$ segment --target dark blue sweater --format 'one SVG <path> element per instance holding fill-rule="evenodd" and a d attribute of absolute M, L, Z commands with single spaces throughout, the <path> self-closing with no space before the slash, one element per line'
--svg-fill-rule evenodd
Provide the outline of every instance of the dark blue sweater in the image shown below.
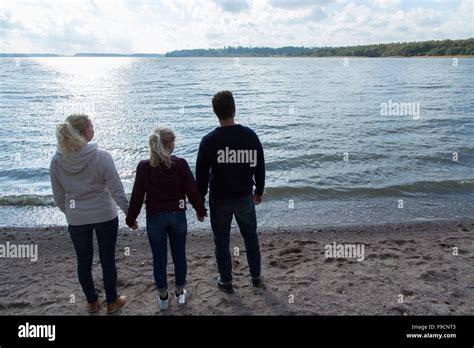
<path fill-rule="evenodd" d="M 199 149 L 196 166 L 196 179 L 200 193 L 204 202 L 209 186 L 211 195 L 217 199 L 225 199 L 236 198 L 251 194 L 254 186 L 256 195 L 263 195 L 265 180 L 265 166 L 263 149 L 257 134 L 251 129 L 241 125 L 235 125 L 217 128 L 202 138 Z"/>

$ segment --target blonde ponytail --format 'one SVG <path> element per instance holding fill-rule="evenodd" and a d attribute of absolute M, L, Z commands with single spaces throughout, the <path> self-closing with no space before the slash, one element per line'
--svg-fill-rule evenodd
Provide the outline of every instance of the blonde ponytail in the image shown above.
<path fill-rule="evenodd" d="M 87 115 L 71 115 L 66 118 L 65 122 L 60 124 L 56 126 L 56 133 L 57 143 L 58 149 L 62 151 L 64 154 L 68 155 L 78 151 L 87 144 L 87 141 L 85 135 L 86 130 L 90 127 L 92 123 L 90 119 Z"/>
<path fill-rule="evenodd" d="M 174 144 L 175 140 L 175 136 L 174 132 L 171 128 L 164 126 L 158 126 L 153 132 L 150 136 L 149 141 L 150 161 L 151 167 L 156 167 L 162 164 L 169 168 L 171 165 L 171 152 L 168 148 L 170 144 Z"/>

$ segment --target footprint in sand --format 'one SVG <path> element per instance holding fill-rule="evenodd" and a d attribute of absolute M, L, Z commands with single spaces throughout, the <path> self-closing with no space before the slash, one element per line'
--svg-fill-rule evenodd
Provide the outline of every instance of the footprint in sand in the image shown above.
<path fill-rule="evenodd" d="M 388 253 L 384 253 L 380 255 L 380 258 L 383 259 L 387 259 L 392 258 L 399 259 L 400 257 L 399 255 Z"/>
<path fill-rule="evenodd" d="M 269 264 L 271 267 L 275 267 L 281 269 L 287 269 L 288 267 L 283 262 L 275 260 L 273 260 L 269 262 Z"/>
<path fill-rule="evenodd" d="M 388 309 L 400 315 L 405 315 L 407 314 L 405 309 L 403 307 L 399 306 L 395 306 Z"/>
<path fill-rule="evenodd" d="M 299 240 L 301 241 L 296 241 L 295 243 L 301 246 L 305 246 L 308 245 L 313 244 L 317 245 L 318 243 L 317 241 L 307 240 Z"/>
<path fill-rule="evenodd" d="M 366 255 L 366 259 L 381 259 L 383 260 L 392 258 L 397 259 L 401 258 L 399 256 L 395 254 L 386 253 L 383 253 L 379 254 L 371 254 L 367 256 Z"/>
<path fill-rule="evenodd" d="M 405 296 L 413 296 L 414 294 L 414 292 L 412 290 L 408 289 L 402 289 L 401 294 Z"/>
<path fill-rule="evenodd" d="M 408 243 L 415 243 L 416 241 L 412 239 L 413 240 L 397 240 L 393 239 L 395 240 L 390 240 L 390 243 L 395 244 L 400 246 L 404 245 Z"/>
<path fill-rule="evenodd" d="M 284 259 L 283 262 L 287 264 L 290 267 L 294 267 L 303 263 L 304 263 L 304 260 L 299 258 L 291 258 L 287 259 Z"/>
<path fill-rule="evenodd" d="M 291 247 L 284 249 L 278 253 L 280 254 L 278 255 L 282 256 L 290 254 L 297 254 L 302 253 L 302 252 L 301 248 L 297 247 Z"/>
<path fill-rule="evenodd" d="M 447 275 L 441 272 L 433 270 L 429 270 L 427 271 L 422 273 L 418 278 L 423 280 L 430 281 L 437 281 L 441 279 L 446 279 Z"/>
<path fill-rule="evenodd" d="M 29 302 L 12 302 L 10 303 L 0 303 L 0 309 L 4 309 L 6 310 L 12 308 L 19 309 L 26 308 L 31 306 L 31 303 Z"/>
<path fill-rule="evenodd" d="M 414 255 L 413 256 L 409 256 L 403 257 L 408 260 L 420 259 L 421 257 L 422 256 Z"/>
<path fill-rule="evenodd" d="M 456 245 L 450 244 L 448 244 L 443 242 L 439 242 L 439 246 L 440 246 L 445 249 L 450 249 Z"/>

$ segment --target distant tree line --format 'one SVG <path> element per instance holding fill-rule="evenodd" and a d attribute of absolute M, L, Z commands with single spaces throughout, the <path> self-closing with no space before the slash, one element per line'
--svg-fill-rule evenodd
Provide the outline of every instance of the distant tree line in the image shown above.
<path fill-rule="evenodd" d="M 262 47 L 244 47 L 240 46 L 236 47 L 231 46 L 220 49 L 202 49 L 180 50 L 170 52 L 166 54 L 166 57 L 237 57 L 241 56 L 264 57 L 278 56 L 297 57 L 321 57 L 344 56 L 381 57 L 392 57 L 397 56 L 404 57 L 429 56 L 474 55 L 474 38 L 460 40 L 449 40 L 431 41 L 392 43 L 341 47 L 295 47 L 291 46 L 278 48 Z"/>

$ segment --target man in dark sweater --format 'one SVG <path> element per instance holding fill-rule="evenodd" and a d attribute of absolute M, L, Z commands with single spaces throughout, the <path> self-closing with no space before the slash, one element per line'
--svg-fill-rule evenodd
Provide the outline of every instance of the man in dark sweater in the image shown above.
<path fill-rule="evenodd" d="M 219 120 L 220 126 L 202 138 L 199 149 L 196 166 L 196 179 L 201 196 L 204 202 L 209 188 L 209 197 L 210 217 L 214 238 L 216 259 L 220 276 L 217 281 L 217 286 L 222 290 L 228 293 L 233 293 L 232 278 L 232 260 L 229 247 L 231 224 L 234 215 L 244 240 L 252 284 L 256 287 L 262 287 L 261 274 L 261 258 L 258 238 L 255 205 L 261 203 L 264 190 L 265 178 L 265 168 L 263 148 L 258 137 L 254 131 L 247 127 L 236 124 L 234 120 L 236 111 L 234 99 L 232 93 L 228 91 L 223 91 L 216 94 L 212 99 L 213 108 Z"/>

